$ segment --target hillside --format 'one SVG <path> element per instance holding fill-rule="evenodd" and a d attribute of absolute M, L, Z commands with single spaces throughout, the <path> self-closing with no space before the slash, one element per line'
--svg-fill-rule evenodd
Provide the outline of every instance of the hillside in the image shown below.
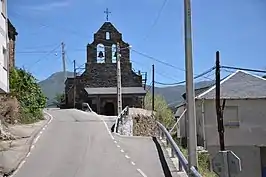
<path fill-rule="evenodd" d="M 64 89 L 64 73 L 62 72 L 57 72 L 51 75 L 51 76 L 44 80 L 39 82 L 39 84 L 46 97 L 48 97 L 48 104 L 52 102 L 56 95 L 56 94 L 63 93 Z M 73 72 L 67 72 L 67 76 L 69 77 L 73 77 L 74 76 Z"/>
<path fill-rule="evenodd" d="M 48 104 L 52 102 L 56 94 L 61 93 L 64 91 L 64 76 L 63 72 L 56 72 L 46 79 L 40 82 L 39 83 L 44 93 L 49 99 Z M 163 96 L 167 102 L 171 107 L 179 104 L 182 100 L 182 95 L 185 91 L 185 85 L 177 85 L 179 86 L 160 87 L 156 87 L 155 89 L 155 93 Z M 204 81 L 202 82 L 196 83 L 195 88 L 198 88 L 206 86 L 212 83 L 211 81 Z M 69 72 L 67 73 L 68 77 L 73 77 L 73 72 Z"/>

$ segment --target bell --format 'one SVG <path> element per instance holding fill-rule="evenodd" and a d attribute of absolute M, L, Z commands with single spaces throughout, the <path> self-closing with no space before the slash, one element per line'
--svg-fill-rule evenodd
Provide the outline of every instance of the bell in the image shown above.
<path fill-rule="evenodd" d="M 103 52 L 101 50 L 98 55 L 99 58 L 103 58 L 104 56 Z"/>
<path fill-rule="evenodd" d="M 114 52 L 114 56 L 112 56 L 116 58 L 117 56 L 117 52 Z"/>

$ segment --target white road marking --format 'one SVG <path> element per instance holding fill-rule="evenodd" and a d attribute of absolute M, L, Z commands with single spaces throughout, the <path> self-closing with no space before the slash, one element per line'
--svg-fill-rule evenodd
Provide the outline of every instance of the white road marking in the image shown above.
<path fill-rule="evenodd" d="M 35 139 L 33 144 L 34 144 L 39 140 L 40 136 L 39 134 Z"/>
<path fill-rule="evenodd" d="M 147 177 L 145 173 L 140 169 L 137 169 L 137 170 L 143 177 Z"/>
<path fill-rule="evenodd" d="M 114 140 L 114 138 L 110 130 L 109 129 L 107 124 L 103 118 L 102 119 L 100 115 L 96 116 L 99 117 L 102 121 L 104 124 L 106 128 L 108 133 L 113 140 Z"/>
<path fill-rule="evenodd" d="M 127 155 L 125 155 L 125 158 L 129 159 L 130 157 Z"/>
<path fill-rule="evenodd" d="M 29 152 L 26 157 L 27 159 L 29 157 L 31 153 Z"/>
<path fill-rule="evenodd" d="M 99 117 L 101 119 L 105 126 L 109 135 L 110 135 L 111 139 L 115 140 L 115 139 L 112 134 L 108 127 L 108 126 L 104 119 L 99 116 L 101 115 L 97 115 L 97 117 Z M 140 169 L 137 169 L 137 170 L 143 177 L 147 177 L 145 173 Z M 117 141 L 114 141 L 114 143 L 116 143 L 118 148 L 120 148 L 120 145 L 117 144 Z M 131 163 L 134 167 L 136 164 L 132 161 L 131 162 Z M 126 158 L 131 158 L 129 156 L 125 155 Z M 120 150 L 123 154 L 124 150 L 123 149 Z"/>
<path fill-rule="evenodd" d="M 36 146 L 34 145 L 32 145 L 31 148 L 32 149 Z"/>

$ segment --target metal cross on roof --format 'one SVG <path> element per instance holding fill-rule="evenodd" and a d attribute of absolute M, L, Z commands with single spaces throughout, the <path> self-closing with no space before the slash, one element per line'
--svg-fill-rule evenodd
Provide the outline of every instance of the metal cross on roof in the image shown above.
<path fill-rule="evenodd" d="M 109 14 L 111 14 L 111 13 L 107 7 L 106 10 L 104 12 L 106 15 L 106 20 L 109 21 Z"/>

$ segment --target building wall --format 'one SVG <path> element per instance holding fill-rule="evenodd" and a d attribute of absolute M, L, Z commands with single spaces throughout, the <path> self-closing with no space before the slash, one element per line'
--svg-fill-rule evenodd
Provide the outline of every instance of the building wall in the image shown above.
<path fill-rule="evenodd" d="M 7 32 L 6 13 L 5 4 L 6 0 L 2 1 L 0 1 L 0 9 L 1 13 L 0 18 L 0 93 L 5 93 L 9 92 L 9 88 L 8 73 L 8 62 L 7 43 L 6 41 L 7 37 Z"/>
<path fill-rule="evenodd" d="M 8 22 L 8 30 L 9 46 L 9 70 L 11 70 L 14 66 L 15 68 L 15 45 L 16 37 L 18 34 L 15 27 L 13 25 L 9 19 Z"/>
<path fill-rule="evenodd" d="M 227 149 L 232 151 L 241 159 L 241 163 L 242 171 L 235 177 L 261 177 L 261 163 L 260 156 L 261 156 L 260 152 L 260 148 L 255 146 L 246 146 L 238 145 L 240 146 L 235 145 L 237 146 L 227 146 Z M 219 150 L 219 146 L 209 146 L 208 149 L 210 156 L 211 159 L 216 155 Z"/>
<path fill-rule="evenodd" d="M 239 120 L 239 126 L 225 126 L 225 144 L 229 146 L 240 145 L 259 145 L 266 144 L 266 111 L 265 107 L 266 103 L 266 99 L 264 100 L 227 100 L 225 105 L 224 114 L 224 124 L 228 124 L 228 121 L 234 121 Z M 207 100 L 205 103 L 205 126 L 207 138 L 207 145 L 218 145 L 219 141 L 218 140 L 217 125 L 215 107 L 215 101 Z M 237 108 L 237 111 L 229 110 L 233 108 Z"/>
<path fill-rule="evenodd" d="M 9 69 L 13 68 L 14 66 L 15 68 L 15 41 L 11 39 L 9 41 Z"/>
<path fill-rule="evenodd" d="M 258 146 L 262 146 L 266 144 L 266 111 L 265 107 L 266 103 L 266 99 L 259 100 L 227 100 L 225 106 L 224 113 L 225 135 L 225 145 L 227 150 L 232 150 L 235 154 L 241 158 L 243 168 L 243 172 L 238 176 L 240 177 L 261 176 L 261 159 L 259 150 Z M 207 150 L 213 155 L 218 152 L 219 143 L 219 139 L 217 129 L 215 106 L 215 100 L 205 100 L 205 125 L 207 145 Z"/>
<path fill-rule="evenodd" d="M 80 76 L 83 78 L 78 81 L 81 85 L 85 85 L 87 87 L 116 87 L 117 85 L 117 67 L 116 63 L 105 63 L 101 64 L 97 63 L 86 64 L 86 71 Z M 121 77 L 122 87 L 142 87 L 142 76 L 137 74 L 136 73 L 132 71 L 132 64 L 130 63 L 122 63 L 121 66 Z"/>
<path fill-rule="evenodd" d="M 197 133 L 197 142 L 199 146 L 205 146 L 204 143 L 204 133 L 203 126 L 202 126 L 204 122 L 202 119 L 202 105 L 200 100 L 196 100 L 195 105 L 196 111 L 196 115 Z M 186 134 L 187 128 L 187 115 L 185 114 L 180 120 L 178 126 L 178 133 L 180 138 L 186 138 L 187 136 L 187 132 Z M 180 106 L 182 107 L 179 107 L 176 113 L 176 115 L 180 116 L 184 111 L 185 110 L 185 106 Z"/>

